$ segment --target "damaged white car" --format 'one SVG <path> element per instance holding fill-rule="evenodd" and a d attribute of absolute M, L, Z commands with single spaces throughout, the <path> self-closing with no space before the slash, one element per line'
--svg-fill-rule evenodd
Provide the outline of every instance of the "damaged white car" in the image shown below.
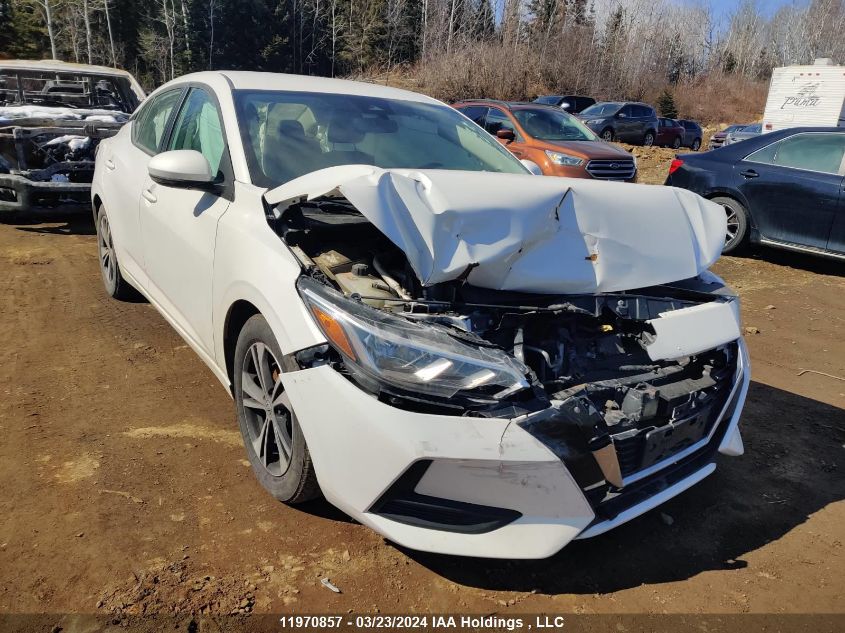
<path fill-rule="evenodd" d="M 724 209 L 689 192 L 672 188 L 534 176 L 482 129 L 448 106 L 425 96 L 380 86 L 319 78 L 237 72 L 209 72 L 184 77 L 159 88 L 115 137 L 101 143 L 92 190 L 103 276 L 108 292 L 116 298 L 140 290 L 160 311 L 233 394 L 249 461 L 262 485 L 278 500 L 296 504 L 319 495 L 396 543 L 431 552 L 502 558 L 542 558 L 553 554 L 573 539 L 599 535 L 677 495 L 713 472 L 717 453 L 740 455 L 744 449 L 737 424 L 749 384 L 748 358 L 740 332 L 738 299 L 708 268 L 720 256 L 725 230 Z"/>
<path fill-rule="evenodd" d="M 57 61 L 0 60 L 0 219 L 21 213 L 90 210 L 90 183 L 93 176 L 96 150 L 99 142 L 116 134 L 146 95 L 132 75 L 123 70 Z"/>

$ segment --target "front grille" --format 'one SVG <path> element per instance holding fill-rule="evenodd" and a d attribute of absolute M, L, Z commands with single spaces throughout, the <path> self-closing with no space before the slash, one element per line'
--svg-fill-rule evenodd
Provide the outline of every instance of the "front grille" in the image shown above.
<path fill-rule="evenodd" d="M 585 170 L 594 178 L 598 179 L 613 180 L 629 180 L 635 175 L 636 167 L 633 159 L 620 159 L 616 160 L 602 159 L 589 160 Z"/>

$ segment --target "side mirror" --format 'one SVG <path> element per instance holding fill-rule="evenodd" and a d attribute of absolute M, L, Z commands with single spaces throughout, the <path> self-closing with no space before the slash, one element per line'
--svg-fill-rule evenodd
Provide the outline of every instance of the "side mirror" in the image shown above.
<path fill-rule="evenodd" d="M 617 118 L 625 118 L 628 116 L 623 112 L 619 112 L 614 116 Z"/>
<path fill-rule="evenodd" d="M 199 152 L 195 150 L 173 150 L 161 153 L 153 157 L 148 164 L 148 173 L 153 181 L 164 186 L 180 188 L 198 188 L 203 189 L 211 187 L 214 183 L 214 177 L 207 159 Z"/>
<path fill-rule="evenodd" d="M 497 138 L 504 140 L 511 141 L 515 140 L 515 135 L 513 131 L 509 129 L 499 129 L 496 134 Z"/>

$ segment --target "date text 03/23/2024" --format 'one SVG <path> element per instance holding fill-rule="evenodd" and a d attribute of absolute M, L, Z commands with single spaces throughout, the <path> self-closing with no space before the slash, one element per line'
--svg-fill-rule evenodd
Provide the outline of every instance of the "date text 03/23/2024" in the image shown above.
<path fill-rule="evenodd" d="M 476 616 L 470 615 L 358 615 L 354 616 L 326 615 L 289 615 L 280 617 L 279 623 L 283 629 L 309 629 L 313 628 L 328 629 L 336 628 L 375 629 L 467 629 L 478 630 L 489 629 L 513 631 L 528 630 L 561 629 L 564 625 L 564 617 L 543 615 L 527 617 Z"/>

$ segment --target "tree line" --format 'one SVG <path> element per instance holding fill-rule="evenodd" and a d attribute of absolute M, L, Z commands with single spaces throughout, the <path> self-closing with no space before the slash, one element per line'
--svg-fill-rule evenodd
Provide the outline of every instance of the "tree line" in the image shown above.
<path fill-rule="evenodd" d="M 580 92 L 600 98 L 641 99 L 657 96 L 661 91 L 719 79 L 732 97 L 767 78 L 774 66 L 810 62 L 821 56 L 845 63 L 845 0 L 797 0 L 766 16 L 754 0 L 742 0 L 729 15 L 717 18 L 707 4 L 659 0 L 0 0 L 0 56 L 27 58 L 48 58 L 125 67 L 150 88 L 185 72 L 219 68 L 378 78 L 426 91 L 445 99 L 468 97 L 527 98 L 539 92 Z"/>

